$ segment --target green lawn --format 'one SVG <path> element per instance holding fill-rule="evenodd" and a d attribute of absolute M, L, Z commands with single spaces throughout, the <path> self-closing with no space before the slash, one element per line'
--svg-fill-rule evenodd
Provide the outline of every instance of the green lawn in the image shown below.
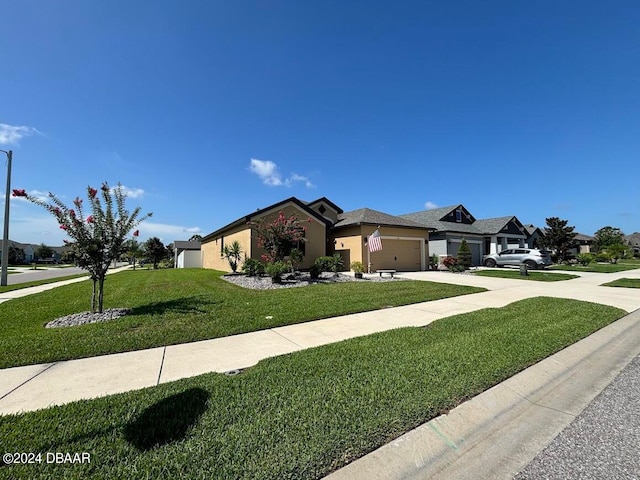
<path fill-rule="evenodd" d="M 519 270 L 506 270 L 502 269 L 500 270 L 480 270 L 473 272 L 473 275 L 489 277 L 504 278 L 508 278 L 524 280 L 544 281 L 546 282 L 567 280 L 575 278 L 579 276 L 559 273 L 550 273 L 548 272 L 528 270 L 529 276 L 524 276 L 520 274 Z"/>
<path fill-rule="evenodd" d="M 547 268 L 554 270 L 572 271 L 581 272 L 612 273 L 640 268 L 640 263 L 636 263 L 632 261 L 628 261 L 624 264 L 622 260 L 620 263 L 615 264 L 603 263 L 592 263 L 587 266 L 577 265 L 554 265 Z"/>
<path fill-rule="evenodd" d="M 484 291 L 480 288 L 416 281 L 376 282 L 352 282 L 314 285 L 308 287 L 260 291 L 250 290 L 231 284 L 220 278 L 223 273 L 204 269 L 168 269 L 160 270 L 125 271 L 106 277 L 104 308 L 127 307 L 134 309 L 132 314 L 114 321 L 67 328 L 44 329 L 44 325 L 49 321 L 64 315 L 86 311 L 90 308 L 91 282 L 80 282 L 0 304 L 0 368 L 48 362 L 127 351 L 226 336 L 312 320 Z"/>
<path fill-rule="evenodd" d="M 0 417 L 0 435 L 4 452 L 88 452 L 92 463 L 81 465 L 36 464 L 0 466 L 0 477 L 37 479 L 92 478 L 111 479 L 134 478 L 317 479 L 401 435 L 623 316 L 626 312 L 607 306 L 565 299 L 537 298 L 524 300 L 500 309 L 489 309 L 442 319 L 425 328 L 404 328 L 268 359 L 233 378 L 212 373 L 147 389 L 23 414 Z"/>
<path fill-rule="evenodd" d="M 602 286 L 620 287 L 633 288 L 640 288 L 640 279 L 620 278 L 620 279 L 610 282 L 603 284 Z"/>

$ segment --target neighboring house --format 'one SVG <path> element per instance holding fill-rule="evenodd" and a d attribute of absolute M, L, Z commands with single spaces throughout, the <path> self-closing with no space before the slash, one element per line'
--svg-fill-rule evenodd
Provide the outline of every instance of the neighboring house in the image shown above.
<path fill-rule="evenodd" d="M 514 216 L 507 216 L 477 220 L 474 224 L 485 236 L 485 244 L 484 255 L 499 253 L 499 252 L 508 248 L 523 248 L 527 239 L 527 234 L 524 225 Z"/>
<path fill-rule="evenodd" d="M 527 234 L 526 245 L 529 248 L 540 248 L 540 241 L 543 236 L 544 238 L 544 230 L 531 224 L 527 224 L 529 225 L 525 225 L 525 233 Z"/>
<path fill-rule="evenodd" d="M 633 234 L 627 235 L 624 238 L 626 243 L 633 248 L 634 255 L 639 255 L 640 253 L 640 232 L 634 232 Z"/>
<path fill-rule="evenodd" d="M 192 241 L 174 241 L 174 268 L 198 268 L 202 267 L 201 242 L 197 240 Z"/>
<path fill-rule="evenodd" d="M 287 217 L 294 215 L 306 226 L 305 241 L 299 246 L 304 254 L 304 259 L 299 268 L 310 268 L 317 257 L 338 253 L 342 256 L 346 270 L 353 261 L 361 261 L 367 267 L 370 263 L 372 270 L 384 269 L 405 270 L 425 270 L 427 266 L 429 229 L 419 224 L 404 219 L 366 208 L 346 212 L 325 197 L 308 203 L 292 197 L 242 217 L 204 237 L 202 241 L 202 259 L 203 267 L 226 271 L 231 271 L 228 262 L 221 255 L 224 246 L 234 241 L 239 241 L 244 256 L 260 260 L 264 250 L 258 247 L 255 222 L 259 220 L 272 221 L 282 212 Z M 378 228 L 380 233 L 383 245 L 383 250 L 369 254 L 366 244 L 368 238 Z"/>
<path fill-rule="evenodd" d="M 16 249 L 21 249 L 25 254 L 25 263 L 30 263 L 34 261 L 34 247 L 38 247 L 29 244 L 25 244 L 10 240 L 9 241 L 9 247 L 12 247 Z M 0 258 L 2 253 L 2 243 L 0 240 Z"/>
<path fill-rule="evenodd" d="M 515 216 L 509 216 L 478 220 L 462 205 L 456 205 L 401 215 L 400 217 L 416 222 L 434 230 L 429 236 L 429 249 L 432 254 L 457 256 L 458 250 L 464 238 L 472 251 L 472 265 L 481 265 L 484 255 L 496 253 L 511 247 L 523 246 L 527 237 L 524 226 Z"/>
<path fill-rule="evenodd" d="M 462 240 L 466 240 L 472 252 L 472 265 L 481 265 L 485 238 L 481 231 L 473 225 L 477 221 L 463 205 L 444 207 L 412 213 L 400 215 L 400 217 L 420 224 L 432 230 L 429 235 L 429 253 L 441 256 L 445 255 L 456 256 Z"/>
<path fill-rule="evenodd" d="M 391 269 L 399 271 L 418 271 L 427 269 L 429 253 L 429 228 L 410 220 L 366 208 L 360 209 L 340 214 L 337 223 L 332 227 L 331 232 L 335 252 L 341 254 L 347 270 L 351 262 L 356 261 L 362 262 L 368 271 Z M 377 228 L 379 231 L 383 247 L 381 251 L 369 252 L 367 244 L 368 236 L 372 234 Z"/>
<path fill-rule="evenodd" d="M 572 254 L 590 253 L 595 242 L 595 237 L 579 233 L 577 233 L 574 239 L 576 246 L 568 251 Z"/>

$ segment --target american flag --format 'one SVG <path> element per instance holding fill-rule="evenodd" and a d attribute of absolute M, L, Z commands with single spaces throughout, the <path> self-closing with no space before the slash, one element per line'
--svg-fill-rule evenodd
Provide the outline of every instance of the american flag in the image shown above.
<path fill-rule="evenodd" d="M 369 236 L 368 240 L 368 244 L 369 252 L 374 252 L 382 250 L 383 247 L 381 238 L 380 233 L 378 229 L 377 229 Z"/>

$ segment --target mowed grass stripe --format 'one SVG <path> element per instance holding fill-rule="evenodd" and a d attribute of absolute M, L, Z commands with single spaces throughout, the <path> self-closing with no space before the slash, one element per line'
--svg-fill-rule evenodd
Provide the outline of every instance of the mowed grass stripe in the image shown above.
<path fill-rule="evenodd" d="M 6 478 L 106 478 L 315 479 L 323 476 L 453 407 L 623 316 L 626 312 L 612 307 L 566 299 L 536 298 L 521 301 L 499 309 L 488 309 L 438 320 L 427 327 L 395 330 L 268 359 L 236 377 L 209 374 L 151 388 L 16 416 L 0 417 L 0 435 L 6 452 L 91 452 L 92 464 L 3 466 L 0 475 Z"/>

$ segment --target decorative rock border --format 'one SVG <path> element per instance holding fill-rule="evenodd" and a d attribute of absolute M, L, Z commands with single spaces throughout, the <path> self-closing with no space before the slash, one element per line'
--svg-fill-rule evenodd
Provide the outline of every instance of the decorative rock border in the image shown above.
<path fill-rule="evenodd" d="M 51 321 L 46 324 L 44 328 L 55 328 L 76 326 L 86 324 L 102 322 L 114 320 L 132 312 L 131 308 L 113 308 L 104 310 L 102 313 L 96 313 L 86 312 L 68 315 Z"/>

